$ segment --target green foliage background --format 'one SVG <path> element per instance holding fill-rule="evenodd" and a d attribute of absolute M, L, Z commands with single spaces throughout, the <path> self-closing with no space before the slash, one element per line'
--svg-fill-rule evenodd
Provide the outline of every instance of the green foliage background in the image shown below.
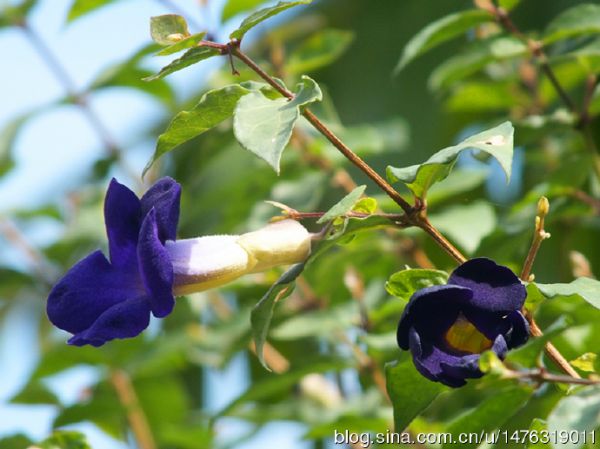
<path fill-rule="evenodd" d="M 597 281 L 570 283 L 577 277 L 593 278 L 599 264 L 600 186 L 595 166 L 599 156 L 591 143 L 600 141 L 597 114 L 600 110 L 600 94 L 595 84 L 600 65 L 600 7 L 596 5 L 550 26 L 556 15 L 583 2 L 551 0 L 502 1 L 521 30 L 536 39 L 546 39 L 549 65 L 577 108 L 570 112 L 531 53 L 491 19 L 456 35 L 395 71 L 406 43 L 425 26 L 446 15 L 475 8 L 470 1 L 325 0 L 299 6 L 264 23 L 245 37 L 241 49 L 297 94 L 301 82 L 305 93 L 280 117 L 292 137 L 265 150 L 271 127 L 262 134 L 247 131 L 254 116 L 252 94 L 266 104 L 285 103 L 272 88 L 256 87 L 257 76 L 236 60 L 239 76 L 233 76 L 226 58 L 187 99 L 176 99 L 168 77 L 148 82 L 140 80 L 153 74 L 144 63 L 160 47 L 152 45 L 97 79 L 86 94 L 114 85 L 140 90 L 162 101 L 172 123 L 155 123 L 147 137 L 158 142 L 156 159 L 142 182 L 140 171 L 123 180 L 140 193 L 156 177 L 170 175 L 184 186 L 179 237 L 242 232 L 262 226 L 281 211 L 263 201 L 277 201 L 302 212 L 326 211 L 358 185 L 384 212 L 402 212 L 366 177 L 346 160 L 298 114 L 307 105 L 377 171 L 423 163 L 437 151 L 510 119 L 515 127 L 515 143 L 523 157 L 523 170 L 513 171 L 513 188 L 485 179 L 500 167 L 469 169 L 466 163 L 443 162 L 451 175 L 431 189 L 427 197 L 430 220 L 468 256 L 487 256 L 519 272 L 528 250 L 539 196 L 546 195 L 552 204 L 545 228 L 553 237 L 543 243 L 533 270 L 540 287 L 529 286 L 528 304 L 546 335 L 585 377 L 597 376 L 600 335 L 599 287 Z M 108 178 L 122 171 L 120 152 L 128 149 L 111 148 L 71 195 L 34 210 L 15 210 L 1 217 L 4 243 L 33 253 L 29 270 L 16 271 L 10 263 L 0 269 L 0 320 L 23 298 L 36 298 L 31 320 L 39 322 L 41 355 L 38 365 L 12 403 L 53 405 L 57 411 L 53 428 L 89 421 L 109 435 L 142 449 L 235 447 L 270 422 L 288 420 L 303 424 L 308 447 L 329 448 L 335 431 L 384 432 L 394 428 L 412 432 L 466 432 L 559 429 L 594 430 L 600 426 L 600 387 L 579 387 L 503 379 L 501 368 L 459 390 L 450 390 L 423 379 L 395 344 L 395 328 L 403 308 L 414 289 L 441 282 L 456 263 L 420 230 L 388 228 L 377 217 L 334 224 L 342 230 L 335 240 L 325 244 L 295 281 L 296 289 L 275 305 L 275 296 L 289 281 L 264 296 L 284 270 L 249 276 L 227 287 L 179 299 L 174 313 L 137 339 L 109 343 L 100 349 L 70 347 L 44 316 L 45 299 L 53 281 L 93 248 L 107 248 L 100 211 Z M 209 414 L 202 382 L 208 367 L 222 369 L 239 353 L 248 365 L 248 389 L 221 410 Z M 74 403 L 65 404 L 48 385 L 47 378 L 79 365 L 94 366 L 99 380 Z M 43 218 L 60 222 L 64 233 L 54 243 L 36 249 L 20 244 L 21 230 Z M 531 370 L 542 364 L 553 373 L 558 370 L 542 353 L 543 339 L 536 339 L 509 355 L 511 366 Z M 0 175 L 11 172 L 14 137 L 28 117 L 19 117 L 6 128 L 0 147 Z M 225 7 L 223 30 L 230 30 L 263 1 L 228 0 Z M 0 27 L 22 27 L 35 1 L 7 7 L 0 16 Z M 237 442 L 220 433 L 220 421 L 233 416 L 251 424 L 252 430 Z M 62 432 L 39 444 L 44 448 L 87 448 L 82 435 Z M 74 1 L 69 21 L 110 8 L 109 1 Z M 265 370 L 252 350 L 252 335 L 266 335 L 269 371 Z M 216 51 L 192 48 L 175 68 L 216 56 Z M 22 448 L 31 443 L 26 436 L 8 436 L 0 442 L 0 448 Z M 537 445 L 513 441 L 485 447 L 585 447 L 580 445 Z M 375 203 L 364 199 L 358 210 L 373 213 Z M 407 200 L 412 201 L 409 189 L 394 183 Z M 405 266 L 430 270 L 408 275 Z M 321 229 L 315 220 L 306 223 L 313 232 Z M 238 102 L 242 89 L 250 105 Z M 67 95 L 64 102 L 77 103 L 77 96 Z M 196 29 L 189 23 L 191 34 L 214 30 Z M 342 203 L 342 215 L 355 205 Z M 258 314 L 251 311 L 264 295 Z M 264 159 L 282 171 L 279 177 Z"/>

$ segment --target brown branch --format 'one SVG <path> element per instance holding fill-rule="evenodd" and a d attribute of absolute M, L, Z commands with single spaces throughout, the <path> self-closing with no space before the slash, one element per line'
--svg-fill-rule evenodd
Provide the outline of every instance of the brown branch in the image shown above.
<path fill-rule="evenodd" d="M 595 385 L 600 384 L 600 379 L 586 379 L 578 377 L 559 375 L 552 374 L 542 368 L 529 371 L 509 371 L 504 374 L 504 377 L 508 379 L 522 379 L 531 380 L 539 382 L 562 383 L 580 385 Z"/>
<path fill-rule="evenodd" d="M 140 449 L 158 449 L 146 416 L 140 404 L 133 385 L 129 376 L 125 371 L 117 369 L 110 372 L 110 380 L 114 388 L 119 400 L 125 411 L 132 431 Z"/>
<path fill-rule="evenodd" d="M 545 231 L 544 226 L 545 218 L 549 211 L 549 203 L 546 197 L 541 197 L 538 203 L 535 221 L 535 230 L 531 246 L 522 269 L 520 277 L 525 283 L 533 280 L 531 272 L 535 258 L 543 240 L 549 238 L 550 234 Z M 545 351 L 549 358 L 561 369 L 567 374 L 574 378 L 581 378 L 575 370 L 558 350 L 550 341 L 545 344 Z M 523 309 L 523 312 L 530 325 L 530 332 L 532 336 L 537 337 L 543 336 L 543 332 L 539 327 L 530 311 Z"/>

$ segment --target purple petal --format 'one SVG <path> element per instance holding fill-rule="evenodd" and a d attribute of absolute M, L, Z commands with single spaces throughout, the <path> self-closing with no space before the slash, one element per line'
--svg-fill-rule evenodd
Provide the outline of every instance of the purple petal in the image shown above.
<path fill-rule="evenodd" d="M 175 240 L 179 216 L 180 206 L 181 186 L 171 178 L 165 177 L 158 181 L 145 193 L 141 199 L 142 216 L 146 216 L 153 207 L 156 212 L 156 221 L 158 228 L 158 233 L 160 241 L 164 243 L 167 240 Z"/>
<path fill-rule="evenodd" d="M 471 289 L 474 293 L 470 304 L 474 307 L 493 312 L 508 312 L 521 309 L 526 297 L 526 289 L 514 273 L 506 267 L 499 265 L 487 258 L 476 258 L 468 261 L 457 268 L 449 278 L 448 283 Z"/>
<path fill-rule="evenodd" d="M 491 349 L 500 359 L 504 359 L 508 351 L 507 343 L 503 335 L 498 335 L 495 340 Z"/>
<path fill-rule="evenodd" d="M 505 318 L 511 324 L 511 329 L 505 334 L 509 349 L 511 349 L 523 345 L 528 340 L 530 331 L 529 324 L 527 320 L 520 311 L 513 311 Z"/>
<path fill-rule="evenodd" d="M 397 339 L 399 346 L 403 349 L 409 349 L 409 330 L 414 325 L 418 326 L 418 330 L 425 337 L 433 338 L 444 333 L 456 319 L 462 306 L 471 299 L 472 293 L 469 289 L 453 285 L 441 285 L 424 288 L 414 293 L 405 308 L 399 323 L 397 333 Z"/>
<path fill-rule="evenodd" d="M 109 249 L 110 259 L 113 265 L 120 267 L 136 263 L 136 252 L 137 240 L 140 226 L 141 210 L 140 201 L 134 193 L 125 186 L 119 183 L 113 178 L 110 183 L 106 196 L 104 206 L 104 212 L 105 222 L 109 244 Z"/>
<path fill-rule="evenodd" d="M 138 282 L 138 272 L 113 268 L 101 251 L 96 251 L 77 263 L 57 283 L 50 292 L 47 304 L 47 313 L 51 322 L 58 327 L 72 333 L 82 332 L 94 323 L 99 316 L 114 305 L 144 293 Z"/>
<path fill-rule="evenodd" d="M 173 282 L 173 268 L 168 252 L 161 242 L 159 236 L 156 211 L 152 208 L 146 216 L 143 222 L 140 230 L 138 246 L 138 258 L 141 276 L 147 292 L 151 307 L 152 313 L 157 317 L 161 318 L 171 313 L 175 302 L 172 292 Z"/>
<path fill-rule="evenodd" d="M 139 297 L 126 300 L 115 305 L 104 312 L 93 324 L 90 328 L 73 336 L 67 343 L 78 346 L 82 346 L 88 344 L 95 346 L 101 346 L 106 342 L 116 338 L 121 339 L 134 337 L 141 333 L 149 325 L 150 312 L 149 303 L 145 297 Z"/>
<path fill-rule="evenodd" d="M 489 340 L 494 341 L 497 335 L 506 333 L 511 329 L 511 324 L 505 318 L 504 313 L 498 312 L 490 312 L 486 310 L 482 310 L 476 307 L 466 307 L 463 311 L 464 316 L 476 327 L 479 332 L 486 336 Z"/>

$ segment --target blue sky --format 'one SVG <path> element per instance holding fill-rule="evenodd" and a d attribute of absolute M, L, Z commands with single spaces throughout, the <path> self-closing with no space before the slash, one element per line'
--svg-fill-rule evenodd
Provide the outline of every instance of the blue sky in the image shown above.
<path fill-rule="evenodd" d="M 76 106 L 65 105 L 42 110 L 22 128 L 14 145 L 15 170 L 0 180 L 0 214 L 8 214 L 11 210 L 34 207 L 58 200 L 85 177 L 93 162 L 103 154 L 102 143 Z M 41 0 L 31 16 L 31 26 L 58 57 L 69 73 L 78 89 L 84 89 L 103 68 L 126 58 L 149 41 L 148 29 L 149 17 L 170 12 L 159 1 L 141 0 L 123 0 L 68 25 L 65 20 L 71 0 Z M 31 298 L 25 298 L 8 313 L 5 325 L 0 328 L 0 369 L 3 381 L 0 385 L 0 436 L 20 431 L 41 439 L 48 434 L 54 410 L 48 406 L 25 406 L 4 404 L 23 384 L 37 359 L 36 323 L 31 322 L 33 304 Z M 57 102 L 65 95 L 64 89 L 48 69 L 19 29 L 0 30 L 0 47 L 5 63 L 0 74 L 0 128 L 4 127 L 15 117 Z M 153 150 L 154 142 L 140 140 L 144 129 L 166 114 L 157 101 L 143 94 L 124 89 L 111 89 L 90 97 L 91 106 L 121 147 L 127 148 L 126 157 L 129 164 L 139 173 Z M 209 395 L 208 410 L 217 410 L 246 388 L 247 360 L 240 356 L 223 372 L 210 371 L 204 386 Z M 237 446 L 241 449 L 261 448 L 266 446 L 283 449 L 308 447 L 298 440 L 305 429 L 292 423 L 275 423 L 269 426 L 248 444 Z M 94 381 L 96 375 L 92 369 L 77 368 L 51 380 L 50 384 L 66 402 L 75 401 L 80 390 Z M 195 0 L 174 1 L 195 22 L 214 30 L 223 0 L 209 2 L 209 8 L 200 8 Z M 206 65 L 191 68 L 170 78 L 181 99 L 206 76 Z M 85 431 L 96 449 L 121 449 L 127 446 L 108 437 L 88 423 L 78 427 Z M 46 223 L 27 235 L 35 246 L 46 244 L 61 233 L 58 224 Z M 245 428 L 239 421 L 229 419 L 219 423 L 219 431 L 227 440 Z M 1 261 L 17 267 L 23 265 L 18 254 L 0 243 Z M 158 59 L 150 63 L 157 69 L 165 62 Z"/>

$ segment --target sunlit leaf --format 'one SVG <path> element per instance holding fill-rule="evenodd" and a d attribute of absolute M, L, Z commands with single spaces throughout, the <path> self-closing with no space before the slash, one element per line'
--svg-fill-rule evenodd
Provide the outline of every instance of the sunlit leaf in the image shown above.
<path fill-rule="evenodd" d="M 591 372 L 591 373 L 595 372 L 595 364 L 597 363 L 598 355 L 594 353 L 588 352 L 569 362 L 573 366 L 585 372 Z"/>
<path fill-rule="evenodd" d="M 396 73 L 403 69 L 410 62 L 420 55 L 451 39 L 465 33 L 472 28 L 482 23 L 492 21 L 493 17 L 489 12 L 477 9 L 478 10 L 469 10 L 451 14 L 435 21 L 431 23 L 419 32 L 408 42 L 404 48 L 402 56 L 395 69 Z"/>
<path fill-rule="evenodd" d="M 581 277 L 570 283 L 544 284 L 535 283 L 542 294 L 548 298 L 559 296 L 567 297 L 576 295 L 582 298 L 593 306 L 600 309 L 600 281 L 591 278 Z"/>
<path fill-rule="evenodd" d="M 543 37 L 543 43 L 548 44 L 563 39 L 575 37 L 588 34 L 600 33 L 600 5 L 588 3 L 575 6 L 564 11 L 549 23 L 544 32 Z"/>
<path fill-rule="evenodd" d="M 150 33 L 153 40 L 160 45 L 165 46 L 170 46 L 190 36 L 186 20 L 182 16 L 175 14 L 164 14 L 166 15 L 155 16 L 150 18 Z"/>
<path fill-rule="evenodd" d="M 406 357 L 401 361 L 397 361 L 386 364 L 385 368 L 387 391 L 393 406 L 394 414 L 394 426 L 396 432 L 403 432 L 408 425 L 422 412 L 427 408 L 440 393 L 448 388 L 439 383 L 431 381 L 420 374 L 416 369 L 410 357 Z"/>
<path fill-rule="evenodd" d="M 227 0 L 223 9 L 221 20 L 224 22 L 236 15 L 240 13 L 245 12 L 251 10 L 265 2 L 265 0 Z"/>
<path fill-rule="evenodd" d="M 68 12 L 67 18 L 67 22 L 71 22 L 98 9 L 108 5 L 116 1 L 117 0 L 74 0 Z"/>
<path fill-rule="evenodd" d="M 195 34 L 191 35 L 172 44 L 164 48 L 155 54 L 159 56 L 169 55 L 189 48 L 193 47 L 203 40 L 207 33 L 205 32 Z"/>
<path fill-rule="evenodd" d="M 589 442 L 591 437 L 590 433 L 600 427 L 600 385 L 595 385 L 582 388 L 570 395 L 560 400 L 548 417 L 547 421 L 547 425 L 549 433 L 576 432 L 580 436 L 586 432 Z M 574 449 L 582 447 L 584 443 L 583 437 L 566 441 L 558 441 L 557 444 L 552 443 L 553 447 L 557 449 Z"/>
<path fill-rule="evenodd" d="M 144 78 L 144 81 L 153 81 L 164 77 L 201 61 L 220 54 L 219 50 L 210 47 L 202 46 L 191 48 L 180 57 L 161 69 L 157 74 Z"/>
<path fill-rule="evenodd" d="M 175 116 L 165 131 L 159 136 L 154 154 L 144 169 L 144 175 L 156 160 L 166 153 L 187 141 L 207 131 L 233 115 L 238 100 L 251 91 L 237 84 L 209 91 L 203 95 L 198 104 L 191 111 L 182 111 Z"/>
<path fill-rule="evenodd" d="M 294 99 L 279 98 L 272 100 L 268 98 L 261 92 L 252 92 L 242 97 L 237 104 L 234 117 L 234 134 L 242 146 L 267 162 L 279 173 L 281 155 L 291 136 L 293 128 L 301 113 L 301 107 L 322 99 L 322 94 L 320 88 L 311 78 L 304 76 L 298 86 Z"/>
<path fill-rule="evenodd" d="M 298 0 L 300 1 L 286 2 L 280 2 L 275 6 L 262 9 L 252 14 L 244 20 L 238 28 L 230 34 L 230 38 L 241 40 L 248 31 L 265 20 L 286 10 L 294 6 L 310 4 L 313 0 Z"/>
<path fill-rule="evenodd" d="M 424 269 L 406 269 L 398 272 L 391 275 L 386 283 L 386 289 L 388 293 L 394 296 L 405 300 L 409 300 L 413 293 L 421 289 L 435 285 L 441 285 L 445 284 L 448 278 L 448 274 L 442 270 Z"/>
<path fill-rule="evenodd" d="M 333 29 L 326 29 L 313 34 L 303 42 L 291 53 L 287 59 L 285 68 L 288 73 L 293 74 L 301 74 L 313 71 L 326 66 L 330 64 L 340 57 L 348 48 L 353 40 L 354 34 L 348 31 Z"/>
<path fill-rule="evenodd" d="M 332 207 L 321 217 L 319 219 L 316 223 L 322 224 L 344 215 L 351 211 L 359 200 L 366 188 L 366 185 L 362 185 L 357 187 L 349 193 L 337 203 Z"/>
<path fill-rule="evenodd" d="M 35 447 L 41 449 L 92 449 L 87 440 L 85 435 L 79 432 L 63 430 L 56 430 L 51 436 L 41 442 L 36 444 Z"/>
<path fill-rule="evenodd" d="M 467 149 L 474 149 L 483 151 L 497 159 L 505 173 L 508 181 L 510 178 L 513 153 L 513 136 L 514 130 L 510 122 L 505 122 L 498 126 L 470 137 L 458 144 L 441 150 L 433 155 L 423 164 L 402 168 L 388 166 L 387 171 L 388 178 L 393 182 L 402 181 L 417 197 L 425 197 L 430 186 L 446 178 L 452 169 L 460 152 Z"/>

